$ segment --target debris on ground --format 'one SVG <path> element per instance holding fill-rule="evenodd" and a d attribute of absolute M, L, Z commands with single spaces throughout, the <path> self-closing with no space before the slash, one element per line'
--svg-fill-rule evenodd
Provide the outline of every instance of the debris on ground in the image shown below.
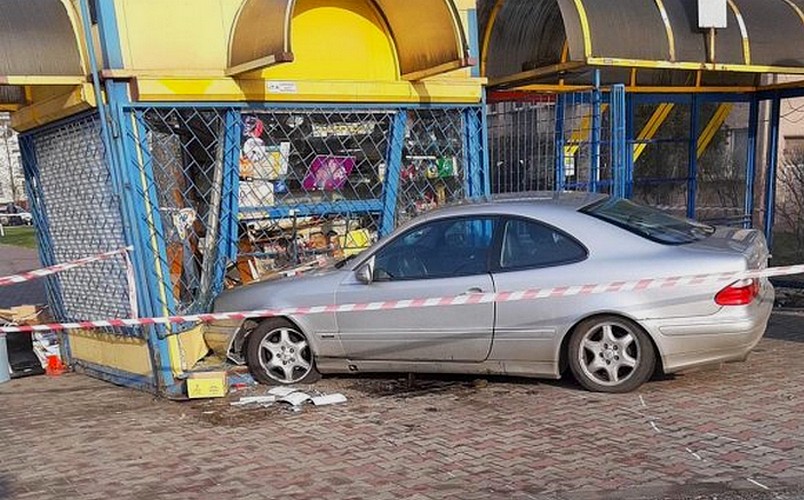
<path fill-rule="evenodd" d="M 7 335 L 9 361 L 11 369 L 11 377 L 15 378 L 46 373 L 53 374 L 61 374 L 64 370 L 61 360 L 58 334 L 51 332 L 37 332 L 32 335 L 28 333 L 12 333 Z M 47 311 L 47 306 L 37 305 L 23 305 L 5 309 L 0 309 L 0 326 L 34 326 L 48 323 L 52 321 Z"/>
<path fill-rule="evenodd" d="M 308 403 L 311 403 L 316 406 L 321 406 L 344 403 L 348 400 L 344 395 L 339 393 L 327 394 L 319 393 L 315 390 L 313 395 L 291 387 L 276 387 L 269 390 L 267 395 L 253 396 L 243 396 L 237 401 L 230 403 L 230 406 L 242 406 L 255 405 L 266 407 L 273 405 L 275 403 L 288 403 L 294 411 L 300 411 L 302 406 Z"/>

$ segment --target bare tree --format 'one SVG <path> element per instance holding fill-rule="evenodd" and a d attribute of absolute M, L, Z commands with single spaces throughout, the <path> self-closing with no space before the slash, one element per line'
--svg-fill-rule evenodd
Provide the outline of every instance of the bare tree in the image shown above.
<path fill-rule="evenodd" d="M 793 238 L 795 244 L 794 257 L 797 262 L 804 258 L 804 150 L 800 149 L 785 151 L 782 165 L 780 165 L 778 176 L 778 195 L 776 205 L 776 213 L 777 221 L 775 230 L 790 234 Z"/>

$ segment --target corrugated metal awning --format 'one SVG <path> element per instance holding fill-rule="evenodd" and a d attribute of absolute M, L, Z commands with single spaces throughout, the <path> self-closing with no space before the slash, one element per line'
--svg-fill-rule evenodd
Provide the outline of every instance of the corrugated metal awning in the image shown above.
<path fill-rule="evenodd" d="M 53 82 L 66 84 L 85 80 L 86 72 L 79 34 L 79 20 L 69 0 L 3 0 L 0 6 L 0 84 L 30 83 L 35 82 L 37 78 L 49 78 Z"/>
<path fill-rule="evenodd" d="M 86 81 L 86 69 L 77 14 L 69 0 L 3 0 L 0 4 L 0 104 L 22 104 L 25 100 L 24 85 L 75 85 Z"/>
<path fill-rule="evenodd" d="M 401 76 L 405 80 L 415 80 L 471 65 L 468 55 L 468 46 L 458 11 L 452 0 L 373 0 L 373 4 L 380 11 L 397 51 Z M 230 41 L 227 75 L 231 76 L 294 60 L 290 36 L 296 0 L 245 0 L 235 20 Z"/>
<path fill-rule="evenodd" d="M 765 73 L 804 73 L 804 0 L 727 0 L 727 28 L 717 30 L 711 60 L 708 33 L 698 27 L 697 0 L 479 0 L 479 15 L 483 41 L 481 65 L 492 86 L 509 87 L 532 83 L 590 83 L 589 76 L 593 68 L 603 68 L 604 80 L 651 86 L 702 85 L 734 86 L 756 84 L 758 75 Z"/>

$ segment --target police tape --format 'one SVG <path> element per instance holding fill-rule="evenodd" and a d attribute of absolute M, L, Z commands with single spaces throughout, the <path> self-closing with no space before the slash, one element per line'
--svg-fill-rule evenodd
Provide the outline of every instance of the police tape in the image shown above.
<path fill-rule="evenodd" d="M 360 303 L 355 303 L 231 312 L 129 319 L 116 319 L 97 321 L 86 321 L 24 326 L 0 327 L 0 333 L 23 333 L 116 327 L 120 328 L 153 325 L 162 325 L 192 323 L 211 323 L 217 321 L 254 319 L 318 314 L 411 309 L 491 303 L 513 302 L 562 297 L 592 295 L 617 292 L 638 291 L 724 282 L 733 283 L 748 279 L 804 274 L 804 264 L 732 273 L 716 273 L 610 282 L 611 283 L 536 288 L 514 291 L 469 293 L 460 295 Z"/>
<path fill-rule="evenodd" d="M 96 262 L 107 260 L 122 254 L 126 260 L 127 268 L 130 267 L 127 253 L 133 250 L 132 246 L 131 246 L 89 257 L 83 258 L 20 274 L 0 277 L 0 287 L 29 281 L 41 278 L 90 264 Z"/>

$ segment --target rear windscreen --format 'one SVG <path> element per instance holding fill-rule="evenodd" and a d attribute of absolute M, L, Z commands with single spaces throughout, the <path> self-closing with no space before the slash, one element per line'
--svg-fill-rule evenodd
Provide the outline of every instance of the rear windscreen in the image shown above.
<path fill-rule="evenodd" d="M 624 199 L 609 198 L 583 208 L 581 212 L 595 217 L 653 241 L 664 244 L 674 245 L 690 243 L 703 239 L 711 235 L 715 229 L 711 226 L 671 215 L 657 209 L 643 206 Z"/>

